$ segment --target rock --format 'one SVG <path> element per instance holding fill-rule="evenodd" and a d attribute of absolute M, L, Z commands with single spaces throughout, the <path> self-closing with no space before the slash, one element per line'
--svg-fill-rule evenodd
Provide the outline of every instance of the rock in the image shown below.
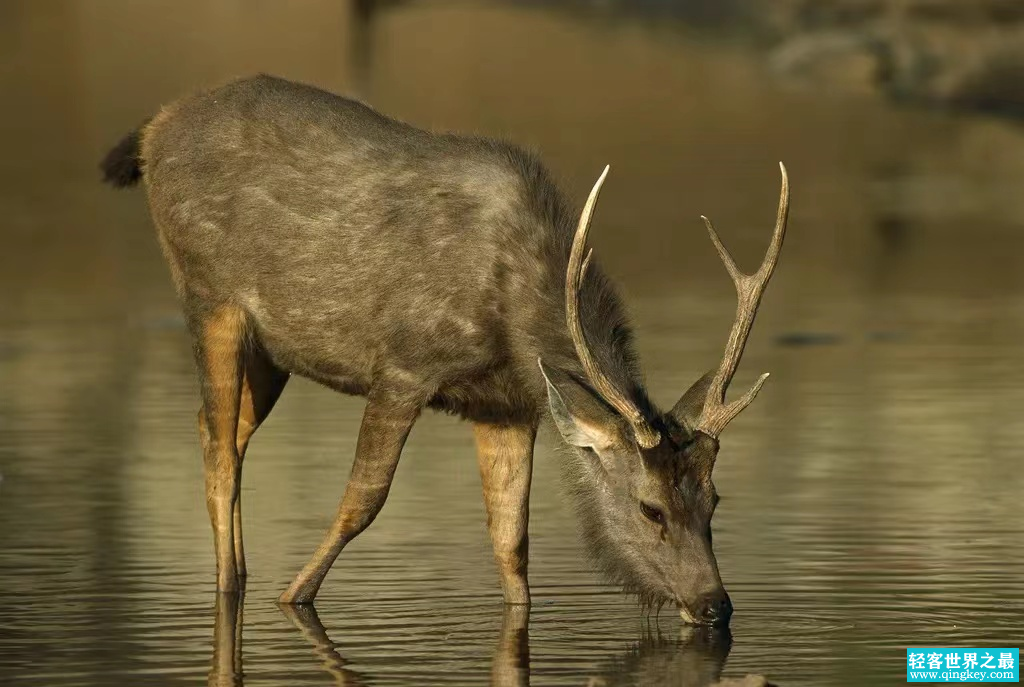
<path fill-rule="evenodd" d="M 960 109 L 979 110 L 1014 116 L 1024 116 L 1024 31 L 1007 36 L 1003 36 L 987 45 L 961 66 L 949 70 L 937 80 L 934 95 L 938 102 Z"/>
<path fill-rule="evenodd" d="M 801 0 L 761 0 L 763 17 L 776 42 L 771 62 L 775 70 L 786 78 L 845 90 L 868 91 L 896 99 L 928 105 L 1024 117 L 1024 2 L 1018 0 Z"/>
<path fill-rule="evenodd" d="M 837 31 L 822 31 L 799 36 L 785 43 L 771 55 L 771 66 L 776 72 L 788 78 L 811 84 L 822 85 L 844 91 L 876 92 L 886 72 L 887 48 L 884 43 L 864 34 L 853 34 Z"/>

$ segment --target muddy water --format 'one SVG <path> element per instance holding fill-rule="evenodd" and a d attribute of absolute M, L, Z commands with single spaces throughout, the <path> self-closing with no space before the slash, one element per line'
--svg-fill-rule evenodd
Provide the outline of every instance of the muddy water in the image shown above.
<path fill-rule="evenodd" d="M 898 111 L 872 101 L 782 90 L 763 70 L 758 55 L 727 35 L 682 24 L 500 5 L 401 4 L 366 17 L 335 3 L 92 2 L 0 4 L 0 387 L 0 683 L 13 684 L 482 684 L 705 684 L 720 674 L 764 673 L 785 686 L 902 683 L 907 646 L 1019 646 L 1024 633 L 1024 479 L 1020 447 L 1024 440 L 1024 131 L 1009 123 Z M 756 260 L 773 218 L 779 158 L 788 162 L 794 187 L 789 239 L 737 382 L 769 369 L 773 376 L 757 403 L 728 430 L 715 476 L 723 500 L 715 519 L 718 559 L 737 610 L 729 636 L 686 633 L 668 611 L 653 622 L 596 577 L 580 552 L 572 514 L 560 497 L 553 436 L 541 438 L 532 497 L 532 614 L 502 614 L 468 428 L 449 418 L 428 415 L 416 426 L 383 515 L 340 557 L 312 613 L 284 614 L 273 601 L 317 545 L 337 505 L 351 459 L 361 404 L 299 380 L 291 385 L 251 448 L 242 485 L 250 579 L 243 606 L 215 602 L 213 560 L 194 422 L 197 398 L 189 347 L 140 193 L 115 193 L 96 184 L 95 161 L 117 137 L 184 90 L 254 71 L 267 71 L 358 94 L 388 112 L 423 125 L 506 136 L 537 148 L 578 200 L 606 161 L 613 167 L 593 233 L 597 252 L 629 297 L 652 392 L 665 404 L 716 360 L 732 314 L 731 289 L 697 218 L 711 215 L 743 264 Z"/>

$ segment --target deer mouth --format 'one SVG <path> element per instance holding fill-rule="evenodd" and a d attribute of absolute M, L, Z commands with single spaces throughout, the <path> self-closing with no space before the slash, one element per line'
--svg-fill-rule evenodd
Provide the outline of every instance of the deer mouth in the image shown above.
<path fill-rule="evenodd" d="M 729 623 L 729 616 L 716 616 L 711 618 L 699 619 L 692 614 L 685 604 L 679 602 L 679 613 L 681 621 L 685 624 L 696 627 L 721 628 L 728 627 Z"/>
<path fill-rule="evenodd" d="M 685 604 L 679 603 L 679 614 L 682 622 L 688 625 L 697 626 L 704 624 L 699 622 L 689 611 Z"/>

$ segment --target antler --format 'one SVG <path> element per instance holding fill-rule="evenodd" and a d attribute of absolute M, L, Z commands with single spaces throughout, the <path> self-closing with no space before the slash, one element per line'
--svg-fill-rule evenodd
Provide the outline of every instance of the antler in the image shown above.
<path fill-rule="evenodd" d="M 736 318 L 728 338 L 723 359 L 711 383 L 695 428 L 715 438 L 744 409 L 753 401 L 769 375 L 764 373 L 749 391 L 731 404 L 725 404 L 725 394 L 738 366 L 764 291 L 777 264 L 787 225 L 789 201 L 789 187 L 786 167 L 780 162 L 782 180 L 777 219 L 771 243 L 760 267 L 752 276 L 739 271 L 732 257 L 721 241 L 710 220 L 702 216 L 714 244 L 736 288 L 738 300 Z"/>
<path fill-rule="evenodd" d="M 587 377 L 593 387 L 607 403 L 630 423 L 637 441 L 643 448 L 652 448 L 660 442 L 660 435 L 652 429 L 638 407 L 609 380 L 599 367 L 586 341 L 579 313 L 579 299 L 581 287 L 593 250 L 584 252 L 592 217 L 601 188 L 610 169 L 607 165 L 593 188 L 582 211 L 571 249 L 566 278 L 566 311 L 567 325 L 575 350 Z"/>

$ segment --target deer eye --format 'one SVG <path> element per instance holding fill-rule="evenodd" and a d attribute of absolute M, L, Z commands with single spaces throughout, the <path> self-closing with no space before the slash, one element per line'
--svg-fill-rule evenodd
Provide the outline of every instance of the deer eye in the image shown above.
<path fill-rule="evenodd" d="M 642 513 L 647 519 L 656 524 L 663 525 L 665 521 L 663 512 L 656 507 L 641 501 L 640 508 Z"/>

